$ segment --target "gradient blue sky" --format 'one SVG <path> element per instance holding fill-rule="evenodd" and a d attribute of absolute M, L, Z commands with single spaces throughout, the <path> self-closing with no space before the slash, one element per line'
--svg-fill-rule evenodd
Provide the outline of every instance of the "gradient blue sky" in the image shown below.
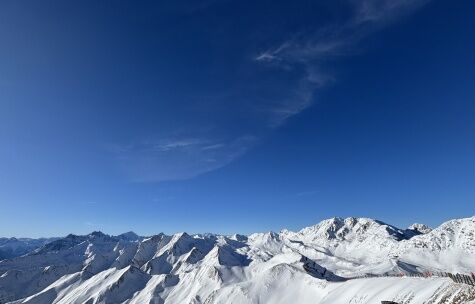
<path fill-rule="evenodd" d="M 332 216 L 369 216 L 403 227 L 417 221 L 437 225 L 449 218 L 475 215 L 475 2 L 431 0 L 243 1 L 222 0 L 178 1 L 1 1 L 0 11 L 0 234 L 4 236 L 50 236 L 99 230 L 114 234 L 130 230 L 143 234 L 180 231 L 230 233 L 302 228 Z"/>

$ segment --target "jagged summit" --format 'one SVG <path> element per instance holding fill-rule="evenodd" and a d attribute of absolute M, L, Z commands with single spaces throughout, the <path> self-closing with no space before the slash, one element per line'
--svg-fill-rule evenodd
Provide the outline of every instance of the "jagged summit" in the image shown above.
<path fill-rule="evenodd" d="M 469 218 L 457 219 L 448 221 L 427 233 L 415 237 L 408 242 L 409 246 L 420 248 L 426 248 L 432 251 L 455 250 L 461 250 L 467 252 L 475 253 L 475 216 Z"/>
<path fill-rule="evenodd" d="M 408 230 L 414 231 L 419 234 L 426 234 L 432 231 L 432 229 L 428 226 L 424 224 L 416 223 L 414 223 L 408 227 Z"/>
<path fill-rule="evenodd" d="M 358 239 L 362 240 L 366 236 L 380 236 L 386 238 L 391 238 L 398 241 L 412 237 L 406 233 L 406 231 L 385 223 L 381 221 L 368 218 L 358 218 L 352 217 L 344 218 L 336 217 L 330 219 L 324 220 L 313 226 L 307 227 L 299 231 L 298 235 L 305 237 L 306 239 L 325 240 L 340 240 Z"/>
<path fill-rule="evenodd" d="M 100 231 L 94 231 L 90 233 L 89 236 L 96 237 L 104 237 L 109 236 Z"/>

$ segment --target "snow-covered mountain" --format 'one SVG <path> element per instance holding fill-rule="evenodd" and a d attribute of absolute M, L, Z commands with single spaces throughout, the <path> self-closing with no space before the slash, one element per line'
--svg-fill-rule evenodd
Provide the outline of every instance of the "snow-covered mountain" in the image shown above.
<path fill-rule="evenodd" d="M 475 272 L 475 217 L 446 222 L 434 230 L 417 223 L 404 230 L 369 218 L 332 218 L 296 232 L 284 230 L 279 233 L 274 232 L 227 236 L 210 234 L 194 235 L 183 233 L 172 235 L 159 234 L 149 237 L 140 237 L 131 232 L 116 236 L 110 236 L 98 231 L 84 236 L 70 235 L 47 242 L 25 254 L 0 261 L 0 303 L 174 303 L 178 304 L 251 303 L 379 303 L 383 300 L 392 300 L 404 303 L 475 303 L 475 287 L 464 284 L 456 284 L 447 278 L 419 278 L 403 277 L 359 278 L 365 275 L 395 275 L 445 271 L 466 273 Z"/>
<path fill-rule="evenodd" d="M 16 238 L 12 237 L 10 238 L 0 238 L 0 260 L 11 258 L 23 255 L 32 251 L 48 243 L 57 239 L 58 238 L 42 238 L 38 239 L 24 238 Z"/>

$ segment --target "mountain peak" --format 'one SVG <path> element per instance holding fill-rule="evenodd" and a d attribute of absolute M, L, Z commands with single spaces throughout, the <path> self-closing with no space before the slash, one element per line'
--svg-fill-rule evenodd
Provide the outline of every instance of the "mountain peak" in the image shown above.
<path fill-rule="evenodd" d="M 426 234 L 432 231 L 432 228 L 424 224 L 416 223 L 414 223 L 408 227 L 408 230 L 411 230 L 419 233 L 420 234 Z"/>
<path fill-rule="evenodd" d="M 406 231 L 378 220 L 362 217 L 349 217 L 347 218 L 336 217 L 324 220 L 314 226 L 306 227 L 295 234 L 286 232 L 286 234 L 299 238 L 311 241 L 320 242 L 333 242 L 350 241 L 355 240 L 359 242 L 363 242 L 368 238 L 374 239 L 374 241 L 382 241 L 389 240 L 398 241 L 411 238 L 415 234 L 408 234 Z"/>
<path fill-rule="evenodd" d="M 138 241 L 140 238 L 137 234 L 132 231 L 128 231 L 128 232 L 123 233 L 117 236 L 119 239 L 127 241 Z"/>
<path fill-rule="evenodd" d="M 109 236 L 100 231 L 93 231 L 93 232 L 89 234 L 89 236 L 98 237 L 102 237 Z"/>

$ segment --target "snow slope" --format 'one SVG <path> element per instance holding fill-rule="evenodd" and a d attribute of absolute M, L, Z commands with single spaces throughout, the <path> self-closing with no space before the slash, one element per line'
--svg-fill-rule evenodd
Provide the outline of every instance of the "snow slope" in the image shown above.
<path fill-rule="evenodd" d="M 117 236 L 110 236 L 97 231 L 85 236 L 71 235 L 48 243 L 24 255 L 0 261 L 0 303 L 186 303 L 353 303 L 378 303 L 382 300 L 392 300 L 401 303 L 475 303 L 475 287 L 464 284 L 456 284 L 446 277 L 423 278 L 403 277 L 360 278 L 369 274 L 381 276 L 443 271 L 467 273 L 475 272 L 475 217 L 446 222 L 433 230 L 418 223 L 404 230 L 370 218 L 332 218 L 296 232 L 289 231 L 257 233 L 248 236 L 196 235 L 181 233 L 170 235 L 160 234 L 144 238 L 130 232 Z"/>

